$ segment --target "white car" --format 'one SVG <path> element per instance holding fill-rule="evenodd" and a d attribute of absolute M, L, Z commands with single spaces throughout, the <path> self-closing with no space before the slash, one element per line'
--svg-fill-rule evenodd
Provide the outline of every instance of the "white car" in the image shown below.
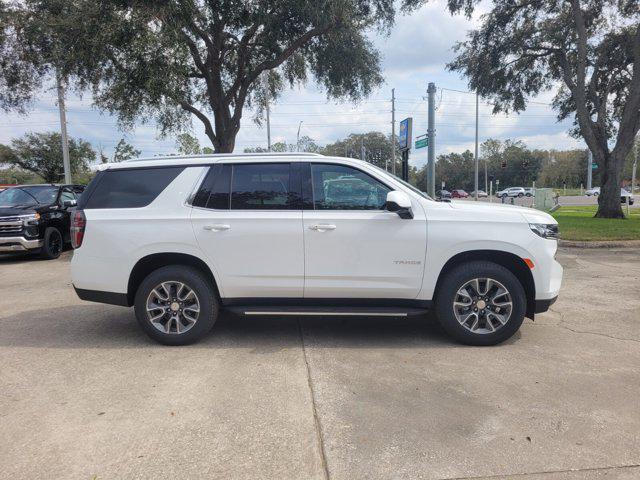
<path fill-rule="evenodd" d="M 503 190 L 497 192 L 496 194 L 498 198 L 509 197 L 522 197 L 526 195 L 526 192 L 524 188 L 520 187 L 510 187 Z"/>
<path fill-rule="evenodd" d="M 547 310 L 558 296 L 563 272 L 556 259 L 558 224 L 549 214 L 519 207 L 463 202 L 436 202 L 412 186 L 374 166 L 358 160 L 299 153 L 195 156 L 133 161 L 104 165 L 82 195 L 70 229 L 75 249 L 71 266 L 73 284 L 80 299 L 133 307 L 143 330 L 160 343 L 176 345 L 194 342 L 209 332 L 223 307 L 247 315 L 343 315 L 404 317 L 434 309 L 445 330 L 461 343 L 492 346 L 513 336 L 525 318 Z"/>
<path fill-rule="evenodd" d="M 585 191 L 585 195 L 590 196 L 598 196 L 600 193 L 600 187 L 595 187 L 591 189 Z"/>

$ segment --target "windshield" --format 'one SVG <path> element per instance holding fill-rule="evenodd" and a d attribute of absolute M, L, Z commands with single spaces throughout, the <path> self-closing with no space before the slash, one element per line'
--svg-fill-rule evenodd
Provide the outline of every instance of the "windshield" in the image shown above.
<path fill-rule="evenodd" d="M 0 192 L 0 206 L 34 205 L 39 204 L 50 204 L 56 201 L 58 191 L 57 187 L 14 187 Z"/>
<path fill-rule="evenodd" d="M 388 175 L 408 188 L 422 197 L 429 200 L 434 200 L 424 192 L 418 189 L 418 188 L 387 171 L 375 165 L 369 164 L 374 168 Z"/>

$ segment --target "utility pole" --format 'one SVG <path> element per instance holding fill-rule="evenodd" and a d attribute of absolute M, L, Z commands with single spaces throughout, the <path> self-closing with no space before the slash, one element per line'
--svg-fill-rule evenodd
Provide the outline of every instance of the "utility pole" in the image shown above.
<path fill-rule="evenodd" d="M 363 141 L 363 137 L 361 137 L 360 159 L 364 161 L 366 161 L 366 154 L 364 145 Z"/>
<path fill-rule="evenodd" d="M 479 175 L 479 169 L 478 146 L 478 122 L 479 114 L 478 116 L 479 104 L 479 98 L 477 90 L 476 92 L 475 115 L 475 145 L 474 168 L 474 185 L 475 189 L 474 193 L 475 201 L 478 201 Z"/>
<path fill-rule="evenodd" d="M 433 198 L 435 198 L 435 99 L 436 87 L 434 83 L 430 82 L 428 85 L 428 128 L 427 132 L 428 138 L 428 183 L 427 181 L 428 194 Z"/>
<path fill-rule="evenodd" d="M 392 90 L 392 122 L 391 120 L 392 126 L 392 174 L 395 175 L 396 171 L 396 153 L 395 149 L 396 145 L 395 126 L 395 87 Z"/>
<path fill-rule="evenodd" d="M 301 126 L 303 122 L 304 121 L 300 121 L 297 133 L 297 151 L 300 152 L 300 132 Z"/>
<path fill-rule="evenodd" d="M 267 151 L 271 153 L 271 142 L 270 119 L 270 106 L 269 87 L 268 80 L 265 73 L 263 77 L 264 92 L 265 98 L 266 121 L 267 125 L 267 147 L 268 145 Z"/>
<path fill-rule="evenodd" d="M 588 159 L 587 164 L 587 190 L 593 189 L 592 188 L 592 176 L 593 168 L 592 170 L 593 157 L 592 153 L 590 149 L 588 149 L 587 152 Z"/>
<path fill-rule="evenodd" d="M 634 195 L 635 183 L 636 173 L 639 153 L 639 149 L 640 137 L 637 137 L 635 143 L 634 147 L 635 152 L 634 161 L 632 169 L 631 186 L 631 193 L 632 197 Z"/>
<path fill-rule="evenodd" d="M 58 101 L 61 130 L 64 176 L 64 180 L 66 184 L 71 184 L 71 177 L 68 142 L 66 116 L 64 97 L 65 95 L 61 77 L 58 71 L 56 73 L 56 77 Z"/>
<path fill-rule="evenodd" d="M 485 193 L 488 192 L 488 180 L 487 175 L 488 177 L 487 168 L 487 160 L 485 157 L 484 166 L 484 179 L 485 187 L 484 191 Z"/>

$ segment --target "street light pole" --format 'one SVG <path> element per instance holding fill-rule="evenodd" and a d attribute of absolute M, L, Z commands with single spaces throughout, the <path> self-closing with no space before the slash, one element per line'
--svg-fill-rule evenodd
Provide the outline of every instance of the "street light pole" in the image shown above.
<path fill-rule="evenodd" d="M 475 201 L 478 201 L 479 175 L 479 170 L 478 147 L 478 136 L 479 100 L 478 92 L 476 90 L 475 116 L 475 144 L 474 167 L 474 196 Z"/>
<path fill-rule="evenodd" d="M 392 90 L 392 147 L 392 174 L 395 175 L 396 173 L 396 153 L 395 149 L 396 145 L 395 124 L 395 87 Z"/>

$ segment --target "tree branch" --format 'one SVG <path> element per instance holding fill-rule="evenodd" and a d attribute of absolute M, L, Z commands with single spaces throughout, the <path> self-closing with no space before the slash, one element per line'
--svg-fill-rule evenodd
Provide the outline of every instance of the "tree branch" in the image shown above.
<path fill-rule="evenodd" d="M 196 116 L 205 126 L 205 132 L 212 142 L 216 139 L 216 135 L 213 129 L 210 121 L 207 116 L 195 107 L 189 103 L 184 100 L 173 99 L 178 102 L 180 107 Z"/>

